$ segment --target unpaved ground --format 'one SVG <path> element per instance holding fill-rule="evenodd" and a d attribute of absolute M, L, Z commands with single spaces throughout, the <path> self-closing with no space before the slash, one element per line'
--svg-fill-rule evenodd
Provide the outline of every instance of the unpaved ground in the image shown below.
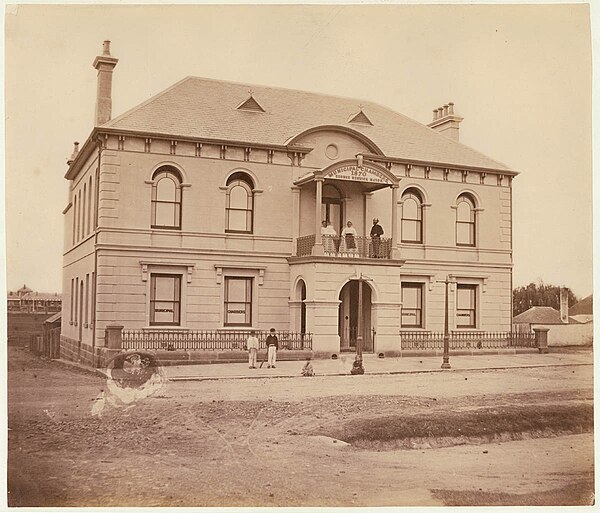
<path fill-rule="evenodd" d="M 9 504 L 15 506 L 331 506 L 426 505 L 458 503 L 454 493 L 470 494 L 470 502 L 483 500 L 490 504 L 539 504 L 543 497 L 552 497 L 556 504 L 589 504 L 593 485 L 593 434 L 588 432 L 543 438 L 524 436 L 524 440 L 460 445 L 451 447 L 383 451 L 359 449 L 322 436 L 344 422 L 380 416 L 471 411 L 485 406 L 587 404 L 592 401 L 592 368 L 587 366 L 462 373 L 388 376 L 331 377 L 169 383 L 162 393 L 127 408 L 105 408 L 101 418 L 90 414 L 99 392 L 107 387 L 103 379 L 32 358 L 27 352 L 20 350 L 9 353 Z M 554 494 L 548 492 L 567 487 L 567 492 Z"/>

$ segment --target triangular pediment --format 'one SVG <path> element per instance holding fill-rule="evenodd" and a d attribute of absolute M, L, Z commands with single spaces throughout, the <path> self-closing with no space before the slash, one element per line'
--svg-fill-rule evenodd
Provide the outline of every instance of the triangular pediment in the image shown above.
<path fill-rule="evenodd" d="M 258 112 L 265 112 L 265 111 L 260 104 L 256 101 L 252 95 L 237 107 L 237 110 L 244 110 Z"/>
<path fill-rule="evenodd" d="M 364 124 L 368 125 L 373 126 L 373 124 L 363 111 L 362 108 L 358 113 L 353 116 L 348 122 L 351 123 L 355 123 Z"/>

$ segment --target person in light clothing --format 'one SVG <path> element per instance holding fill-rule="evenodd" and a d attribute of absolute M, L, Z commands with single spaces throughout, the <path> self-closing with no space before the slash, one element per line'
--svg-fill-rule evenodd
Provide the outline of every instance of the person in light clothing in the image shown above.
<path fill-rule="evenodd" d="M 328 253 L 332 253 L 337 251 L 336 247 L 336 243 L 337 234 L 334 228 L 330 222 L 323 220 L 321 230 L 322 240 L 324 247 L 324 251 Z"/>
<path fill-rule="evenodd" d="M 275 368 L 276 356 L 277 351 L 278 347 L 278 339 L 275 333 L 275 329 L 271 327 L 270 332 L 266 339 L 267 353 L 267 368 Z"/>
<path fill-rule="evenodd" d="M 249 368 L 254 369 L 256 368 L 258 348 L 259 348 L 259 341 L 254 330 L 252 330 L 247 340 L 246 345 L 249 355 Z"/>
<path fill-rule="evenodd" d="M 342 241 L 345 246 L 345 250 L 349 252 L 356 252 L 357 247 L 356 246 L 356 242 L 357 232 L 353 225 L 351 221 L 347 221 L 347 225 L 343 230 L 341 234 L 342 238 Z M 339 250 L 342 251 L 342 249 Z"/>

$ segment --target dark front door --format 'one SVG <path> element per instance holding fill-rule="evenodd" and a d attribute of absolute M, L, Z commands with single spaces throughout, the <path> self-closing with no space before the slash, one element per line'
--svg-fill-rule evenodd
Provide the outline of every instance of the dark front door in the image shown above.
<path fill-rule="evenodd" d="M 359 333 L 359 283 L 356 279 L 346 284 L 340 293 L 339 330 L 341 351 L 356 351 L 356 347 Z M 362 348 L 363 352 L 373 352 L 373 343 L 371 331 L 371 290 L 369 285 L 365 282 L 362 283 L 362 317 L 361 321 L 362 327 Z"/>

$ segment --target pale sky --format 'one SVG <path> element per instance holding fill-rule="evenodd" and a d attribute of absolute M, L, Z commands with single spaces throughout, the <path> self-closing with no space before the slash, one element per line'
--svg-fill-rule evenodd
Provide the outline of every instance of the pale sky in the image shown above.
<path fill-rule="evenodd" d="M 119 59 L 113 78 L 113 118 L 188 75 L 291 88 L 375 101 L 423 123 L 430 123 L 433 109 L 453 100 L 456 112 L 465 118 L 460 127 L 460 141 L 522 173 L 513 181 L 514 287 L 538 280 L 570 287 L 579 298 L 592 293 L 591 41 L 588 5 L 551 5 L 421 6 L 399 5 L 259 6 L 135 6 L 35 5 L 7 6 L 5 16 L 5 57 L 7 288 L 13 291 L 25 283 L 32 289 L 47 292 L 60 291 L 63 242 L 63 210 L 67 203 L 68 182 L 63 178 L 74 140 L 83 143 L 93 127 L 97 72 L 91 67 L 95 56 L 101 53 L 102 41 L 110 38 L 112 55 Z"/>

